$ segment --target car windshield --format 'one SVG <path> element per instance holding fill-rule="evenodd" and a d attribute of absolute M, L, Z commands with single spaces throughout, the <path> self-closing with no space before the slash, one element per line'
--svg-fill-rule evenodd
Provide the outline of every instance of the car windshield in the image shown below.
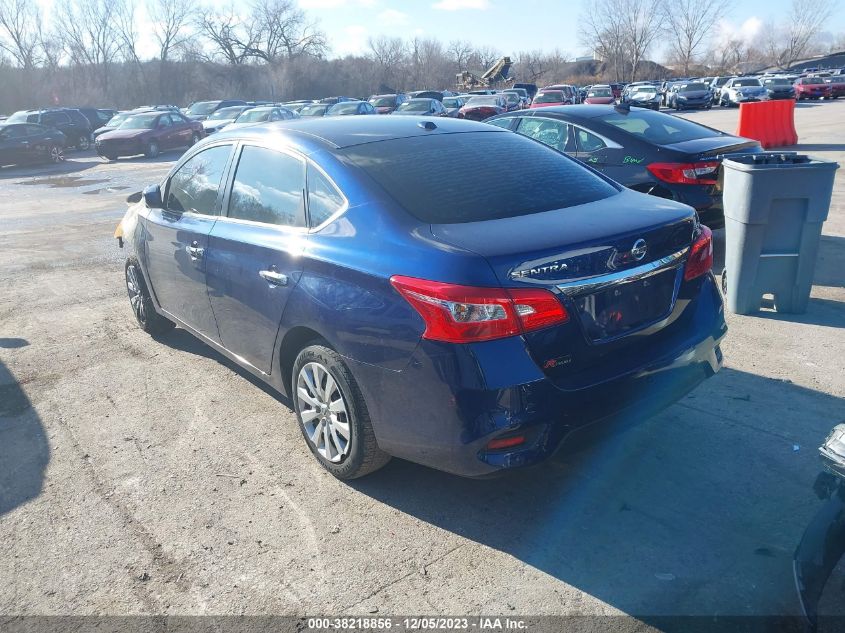
<path fill-rule="evenodd" d="M 187 114 L 192 115 L 207 115 L 214 111 L 219 102 L 215 101 L 209 101 L 205 102 L 197 102 L 191 105 L 187 110 Z"/>
<path fill-rule="evenodd" d="M 359 104 L 358 102 L 342 102 L 333 106 L 328 110 L 327 114 L 334 115 L 355 114 L 358 112 Z"/>
<path fill-rule="evenodd" d="M 551 91 L 549 92 L 542 92 L 537 94 L 534 99 L 533 103 L 561 103 L 563 100 L 563 93 L 560 91 Z"/>
<path fill-rule="evenodd" d="M 240 123 L 249 122 L 257 122 L 266 121 L 274 109 L 267 109 L 253 109 L 245 111 L 237 117 L 236 122 Z"/>
<path fill-rule="evenodd" d="M 638 86 L 630 89 L 631 94 L 645 95 L 652 94 L 652 95 L 656 94 L 656 88 L 652 86 Z"/>
<path fill-rule="evenodd" d="M 128 117 L 133 116 L 131 113 L 119 113 L 110 119 L 107 124 L 110 127 L 117 127 L 121 125 Z"/>
<path fill-rule="evenodd" d="M 767 79 L 762 82 L 766 85 L 785 86 L 789 86 L 790 84 L 789 80 L 784 78 L 771 78 Z"/>
<path fill-rule="evenodd" d="M 314 104 L 310 105 L 306 105 L 302 107 L 299 113 L 301 117 L 319 116 L 323 116 L 326 112 L 329 106 L 324 104 Z"/>
<path fill-rule="evenodd" d="M 496 131 L 409 137 L 357 145 L 341 150 L 341 154 L 365 171 L 397 202 L 422 223 L 464 223 L 528 215 L 588 203 L 615 195 L 619 190 L 574 160 L 546 146 L 518 134 Z"/>
<path fill-rule="evenodd" d="M 503 93 L 503 97 L 505 98 L 507 102 L 512 103 L 517 103 L 521 100 L 520 99 L 519 95 L 515 93 Z"/>
<path fill-rule="evenodd" d="M 461 107 L 461 101 L 456 98 L 444 98 L 443 103 L 444 107 L 449 108 L 457 108 Z"/>
<path fill-rule="evenodd" d="M 822 78 L 814 77 L 808 77 L 801 80 L 802 85 L 819 85 L 824 83 L 824 80 Z"/>
<path fill-rule="evenodd" d="M 761 85 L 758 79 L 749 78 L 751 79 L 739 79 L 734 81 L 733 84 L 734 87 L 760 87 Z"/>
<path fill-rule="evenodd" d="M 12 114 L 9 118 L 8 116 L 7 122 L 11 123 L 20 122 L 27 122 L 28 111 L 19 111 Z"/>
<path fill-rule="evenodd" d="M 600 121 L 617 128 L 649 142 L 660 145 L 673 144 L 702 138 L 717 137 L 719 133 L 711 129 L 682 118 L 666 114 L 637 108 L 626 112 L 618 110 L 596 118 Z"/>
<path fill-rule="evenodd" d="M 152 113 L 150 114 L 142 114 L 129 116 L 119 127 L 119 129 L 153 129 L 155 122 L 159 115 L 158 113 Z"/>
<path fill-rule="evenodd" d="M 496 97 L 491 95 L 485 95 L 481 96 L 473 96 L 467 103 L 467 105 L 474 106 L 479 106 L 490 105 L 494 106 L 498 105 L 498 101 Z"/>
<path fill-rule="evenodd" d="M 243 107 L 235 106 L 233 107 L 229 107 L 218 110 L 209 116 L 209 120 L 217 120 L 234 119 L 246 109 Z"/>
<path fill-rule="evenodd" d="M 428 112 L 431 108 L 430 100 L 426 99 L 422 100 L 417 99 L 413 99 L 400 105 L 397 109 L 397 111 L 406 112 Z"/>
<path fill-rule="evenodd" d="M 690 84 L 685 84 L 680 87 L 679 91 L 683 92 L 692 91 L 702 91 L 707 90 L 707 86 L 702 83 L 688 83 Z"/>
<path fill-rule="evenodd" d="M 368 101 L 375 107 L 391 107 L 395 106 L 396 100 L 395 94 L 386 96 L 373 97 Z"/>
<path fill-rule="evenodd" d="M 599 88 L 591 89 L 588 93 L 588 97 L 612 97 L 612 91 L 609 87 L 607 88 Z"/>

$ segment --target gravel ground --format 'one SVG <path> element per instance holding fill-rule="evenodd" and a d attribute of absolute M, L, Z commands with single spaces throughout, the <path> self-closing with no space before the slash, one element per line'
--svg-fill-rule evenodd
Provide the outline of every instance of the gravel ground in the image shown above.
<path fill-rule="evenodd" d="M 125 208 L 125 195 L 161 178 L 177 154 L 105 164 L 88 154 L 71 153 L 60 167 L 0 170 L 0 477 L 0 614 L 469 614 L 796 614 L 791 557 L 803 530 L 820 505 L 811 488 L 820 465 L 815 451 L 831 427 L 845 416 L 845 170 L 839 171 L 829 220 L 825 226 L 810 308 L 805 315 L 730 316 L 724 370 L 677 404 L 644 423 L 538 467 L 494 480 L 465 480 L 397 460 L 373 476 L 349 484 L 336 481 L 319 467 L 305 446 L 289 404 L 180 329 L 155 341 L 135 327 L 123 284 L 122 259 L 111 235 Z M 802 104 L 797 111 L 800 150 L 845 164 L 845 102 Z M 732 132 L 737 110 L 687 113 L 687 117 Z M 839 583 L 825 595 L 825 611 L 845 614 L 845 593 Z"/>

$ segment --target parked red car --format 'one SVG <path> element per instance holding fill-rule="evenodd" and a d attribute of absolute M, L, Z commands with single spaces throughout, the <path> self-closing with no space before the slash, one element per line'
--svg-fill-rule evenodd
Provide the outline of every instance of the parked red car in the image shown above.
<path fill-rule="evenodd" d="M 458 112 L 458 118 L 463 118 L 471 120 L 480 121 L 495 115 L 507 112 L 507 105 L 504 98 L 500 95 L 478 95 L 471 98 Z"/>
<path fill-rule="evenodd" d="M 614 104 L 616 99 L 610 85 L 593 85 L 588 91 L 584 101 L 585 104 L 594 104 L 607 105 Z"/>
<path fill-rule="evenodd" d="M 830 98 L 835 99 L 839 98 L 841 96 L 845 96 L 845 75 L 838 75 L 825 78 L 825 82 L 827 83 L 831 90 Z"/>
<path fill-rule="evenodd" d="M 153 111 L 137 114 L 129 117 L 115 130 L 101 134 L 95 141 L 96 150 L 99 155 L 110 160 L 115 160 L 119 157 L 143 154 L 152 159 L 163 151 L 191 146 L 206 136 L 202 123 L 188 119 L 180 113 L 172 111 L 164 112 Z"/>
<path fill-rule="evenodd" d="M 823 98 L 829 98 L 831 95 L 831 86 L 825 82 L 824 78 L 818 77 L 803 77 L 796 80 L 794 84 L 796 96 L 796 100 L 810 99 L 817 100 Z"/>
<path fill-rule="evenodd" d="M 566 105 L 569 103 L 566 96 L 562 90 L 540 90 L 535 96 L 530 107 L 532 109 L 543 107 L 552 106 Z"/>

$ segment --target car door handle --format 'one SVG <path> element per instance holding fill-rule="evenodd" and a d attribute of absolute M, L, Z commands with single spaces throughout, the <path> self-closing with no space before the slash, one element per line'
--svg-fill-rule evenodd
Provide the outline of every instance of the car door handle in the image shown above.
<path fill-rule="evenodd" d="M 188 253 L 192 260 L 196 261 L 198 259 L 202 258 L 204 254 L 204 249 L 199 246 L 197 241 L 193 241 L 191 245 L 186 246 L 186 252 Z"/>
<path fill-rule="evenodd" d="M 288 276 L 276 270 L 275 266 L 271 266 L 270 270 L 263 270 L 259 271 L 259 275 L 270 284 L 276 286 L 286 286 L 288 282 Z"/>

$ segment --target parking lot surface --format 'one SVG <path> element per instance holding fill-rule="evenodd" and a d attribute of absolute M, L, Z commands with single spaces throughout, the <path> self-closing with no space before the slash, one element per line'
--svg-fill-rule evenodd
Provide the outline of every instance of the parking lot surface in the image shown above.
<path fill-rule="evenodd" d="M 816 450 L 832 426 L 845 417 L 845 169 L 838 172 L 829 221 L 825 224 L 810 307 L 804 316 L 764 311 L 754 316 L 729 316 L 724 370 L 674 406 L 647 421 L 531 469 L 490 480 L 466 480 L 398 460 L 371 476 L 347 484 L 333 479 L 309 454 L 289 404 L 181 329 L 154 341 L 135 325 L 124 288 L 122 255 L 111 235 L 125 208 L 125 195 L 160 180 L 179 153 L 107 163 L 90 154 L 69 152 L 65 165 L 0 170 L 0 544 L 0 614 L 435 614 L 439 613 L 701 615 L 797 614 L 791 558 L 805 527 L 820 505 L 811 487 L 820 468 Z M 796 115 L 800 151 L 845 164 L 845 102 L 799 104 Z M 733 133 L 737 110 L 713 110 L 682 115 Z M 845 614 L 845 589 L 836 581 L 823 599 L 823 612 Z"/>

